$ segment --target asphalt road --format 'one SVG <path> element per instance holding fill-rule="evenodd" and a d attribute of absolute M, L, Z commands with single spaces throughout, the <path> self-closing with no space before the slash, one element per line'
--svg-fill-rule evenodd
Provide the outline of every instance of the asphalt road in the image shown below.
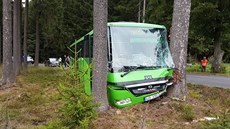
<path fill-rule="evenodd" d="M 190 74 L 189 74 L 187 74 L 187 83 L 198 84 L 206 85 L 214 87 L 217 87 L 230 88 L 230 77 L 221 76 L 207 75 Z"/>

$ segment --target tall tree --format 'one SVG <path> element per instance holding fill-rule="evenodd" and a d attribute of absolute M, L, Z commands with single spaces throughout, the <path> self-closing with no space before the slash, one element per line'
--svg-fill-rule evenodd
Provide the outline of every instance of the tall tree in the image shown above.
<path fill-rule="evenodd" d="M 15 78 L 13 70 L 12 53 L 12 15 L 11 0 L 3 0 L 3 63 L 2 76 L 1 85 L 9 86 L 13 83 L 15 82 Z"/>
<path fill-rule="evenodd" d="M 224 54 L 224 51 L 222 50 L 223 38 L 223 32 L 225 28 L 224 27 L 224 22 L 225 24 L 227 20 L 228 24 L 230 19 L 229 16 L 229 7 L 230 3 L 229 1 L 225 2 L 224 0 L 217 0 L 216 3 L 217 6 L 216 9 L 218 13 L 218 14 L 215 19 L 217 25 L 216 26 L 214 30 L 214 36 L 213 34 L 214 40 L 214 60 L 212 64 L 212 72 L 220 72 L 220 68 Z M 228 10 L 227 16 L 226 14 L 226 10 Z"/>
<path fill-rule="evenodd" d="M 22 8 L 22 0 L 19 0 L 18 11 L 19 12 L 18 19 L 18 26 L 19 24 L 18 28 L 18 32 L 19 44 L 19 49 L 18 47 L 19 51 L 19 74 L 22 68 L 22 10 L 21 12 Z"/>
<path fill-rule="evenodd" d="M 14 0 L 13 13 L 13 63 L 14 71 L 15 75 L 18 75 L 20 71 L 20 59 L 21 61 L 20 52 L 20 48 L 21 44 L 20 40 L 21 42 L 20 35 L 20 0 Z"/>
<path fill-rule="evenodd" d="M 0 64 L 2 64 L 2 0 L 0 2 L 0 10 L 1 8 L 0 13 Z"/>
<path fill-rule="evenodd" d="M 146 22 L 152 23 L 165 25 L 168 29 L 171 27 L 172 20 L 173 8 L 173 2 L 172 0 L 168 1 L 170 0 L 148 0 L 148 4 L 146 6 Z"/>
<path fill-rule="evenodd" d="M 190 45 L 194 54 L 207 55 L 209 56 L 213 55 L 214 59 L 214 61 L 211 60 L 212 66 L 212 71 L 215 72 L 219 72 L 222 59 L 225 52 L 225 59 L 228 58 L 229 53 L 227 49 L 230 44 L 230 38 L 226 35 L 229 35 L 230 19 L 229 15 L 230 13 L 230 1 L 228 0 L 193 0 L 192 7 L 193 7 L 191 16 L 191 24 L 193 24 L 190 29 Z M 209 23 L 208 25 L 203 23 Z M 221 45 L 224 44 L 224 46 Z"/>
<path fill-rule="evenodd" d="M 40 0 L 35 1 L 37 2 L 36 5 L 37 3 L 36 12 L 36 39 L 35 54 L 35 61 L 34 66 L 38 66 L 39 62 L 39 51 L 40 43 L 39 28 L 39 16 L 40 12 L 39 11 L 40 7 L 39 9 Z"/>
<path fill-rule="evenodd" d="M 92 89 L 95 100 L 95 101 L 100 103 L 101 104 L 99 108 L 98 109 L 99 112 L 103 112 L 107 110 L 108 110 L 107 88 L 107 19 L 108 13 L 107 6 L 107 0 L 94 0 L 93 22 L 94 34 L 93 54 L 94 58 L 93 69 L 93 84 Z"/>
<path fill-rule="evenodd" d="M 27 42 L 28 28 L 28 11 L 29 7 L 28 9 L 29 3 L 28 5 L 28 0 L 26 0 L 25 3 L 24 18 L 24 35 L 23 50 L 23 58 L 24 56 L 23 60 L 24 64 L 23 62 L 23 68 L 26 72 L 27 69 L 27 65 L 28 67 L 27 62 Z"/>
<path fill-rule="evenodd" d="M 185 98 L 187 94 L 186 75 L 186 71 L 185 70 L 186 66 L 187 54 L 188 34 L 189 26 L 190 12 L 191 4 L 191 0 L 174 0 L 173 16 L 171 33 L 170 40 L 170 47 L 175 65 L 179 70 L 181 75 L 180 81 L 173 87 L 172 92 L 172 96 L 183 99 L 185 99 Z"/>
<path fill-rule="evenodd" d="M 108 15 L 109 21 L 115 22 L 113 21 L 138 21 L 138 17 L 139 9 L 138 11 L 139 0 L 109 0 L 109 11 L 108 9 L 109 13 L 109 17 Z M 139 1 L 142 2 L 143 2 L 143 0 Z"/>

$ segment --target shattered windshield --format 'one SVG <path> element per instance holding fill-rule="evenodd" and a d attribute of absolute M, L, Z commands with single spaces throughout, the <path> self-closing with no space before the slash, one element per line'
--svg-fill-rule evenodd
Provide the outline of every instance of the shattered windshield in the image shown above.
<path fill-rule="evenodd" d="M 126 66 L 149 66 L 161 68 L 166 67 L 174 67 L 174 65 L 169 49 L 166 38 L 166 30 L 161 28 L 152 28 L 132 27 L 112 27 L 110 28 L 111 32 L 112 62 L 112 68 L 118 69 L 123 67 Z"/>

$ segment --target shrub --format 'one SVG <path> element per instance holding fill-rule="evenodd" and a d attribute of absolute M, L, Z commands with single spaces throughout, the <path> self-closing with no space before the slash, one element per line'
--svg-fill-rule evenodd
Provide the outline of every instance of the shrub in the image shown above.
<path fill-rule="evenodd" d="M 183 105 L 181 105 L 182 113 L 182 117 L 188 121 L 192 121 L 195 117 L 195 113 L 191 105 L 185 104 Z"/>
<path fill-rule="evenodd" d="M 98 105 L 98 104 L 93 103 L 93 98 L 91 95 L 87 95 L 84 91 L 84 85 L 85 81 L 90 81 L 88 80 L 82 80 L 81 78 L 83 77 L 86 72 L 80 72 L 77 68 L 77 63 L 79 62 L 73 59 L 72 58 L 72 62 L 75 62 L 70 64 L 68 69 L 66 69 L 62 68 L 65 74 L 65 78 L 60 84 L 58 89 L 61 95 L 61 98 L 64 102 L 63 106 L 60 109 L 60 116 L 61 122 L 64 127 L 73 128 L 79 128 L 83 129 L 88 127 L 90 123 L 97 115 L 97 113 L 95 109 Z"/>
<path fill-rule="evenodd" d="M 197 99 L 203 98 L 202 97 L 202 93 L 201 95 L 200 91 L 197 91 L 192 89 L 190 90 L 189 91 L 189 95 L 194 98 Z"/>
<path fill-rule="evenodd" d="M 201 123 L 201 129 L 230 129 L 230 111 L 228 110 L 227 109 L 221 117 L 220 115 L 220 118 L 216 120 L 209 121 L 205 121 Z"/>
<path fill-rule="evenodd" d="M 181 113 L 182 118 L 188 121 L 192 121 L 195 117 L 196 116 L 195 112 L 192 107 L 192 106 L 188 104 L 180 103 L 178 104 L 174 103 L 173 105 L 176 109 L 178 111 Z"/>

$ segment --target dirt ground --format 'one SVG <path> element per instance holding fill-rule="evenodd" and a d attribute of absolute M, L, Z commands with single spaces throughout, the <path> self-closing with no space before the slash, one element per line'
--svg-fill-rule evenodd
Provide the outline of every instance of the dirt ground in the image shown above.
<path fill-rule="evenodd" d="M 205 121 L 203 117 L 212 117 L 217 118 L 227 110 L 230 110 L 230 90 L 223 89 L 219 88 L 211 88 L 204 86 L 199 86 L 189 85 L 189 96 L 185 102 L 173 100 L 165 96 L 160 99 L 154 100 L 147 103 L 135 105 L 135 106 L 122 109 L 110 108 L 108 112 L 99 115 L 98 119 L 93 122 L 91 128 L 96 129 L 109 129 L 107 128 L 114 129 L 197 129 L 201 128 L 201 121 Z M 190 107 L 192 108 L 185 108 Z"/>
<path fill-rule="evenodd" d="M 230 89 L 216 88 L 212 88 L 205 86 L 188 84 L 189 92 L 186 101 L 181 101 L 173 100 L 166 96 L 157 99 L 146 103 L 134 105 L 134 106 L 121 109 L 117 109 L 112 107 L 105 113 L 99 114 L 98 118 L 91 123 L 90 129 L 200 129 L 205 117 L 221 118 L 224 113 L 230 114 Z M 17 81 L 18 83 L 14 87 L 0 90 L 0 129 L 5 129 L 5 127 L 19 129 L 40 129 L 42 126 L 42 129 L 51 122 L 55 121 L 58 117 L 57 112 L 60 105 L 60 101 L 56 87 L 61 76 L 54 70 L 47 69 L 43 74 L 41 69 L 35 69 L 25 76 L 19 77 Z M 230 119 L 230 115 L 226 115 Z"/>

